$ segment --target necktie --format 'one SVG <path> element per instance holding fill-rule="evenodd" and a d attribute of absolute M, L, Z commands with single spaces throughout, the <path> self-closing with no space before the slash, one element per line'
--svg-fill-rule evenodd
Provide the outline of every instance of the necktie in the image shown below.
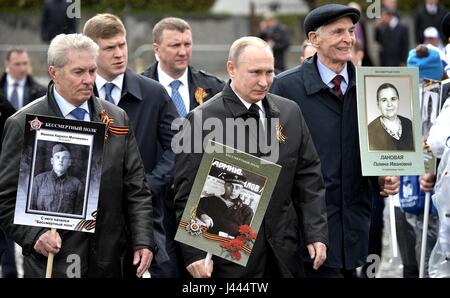
<path fill-rule="evenodd" d="M 112 91 L 115 86 L 113 83 L 112 83 L 109 82 L 104 85 L 105 91 L 105 99 L 110 102 L 114 104 L 115 104 L 114 100 L 111 93 L 112 93 Z"/>
<path fill-rule="evenodd" d="M 343 94 L 340 86 L 343 79 L 344 79 L 343 76 L 339 75 L 336 75 L 333 79 L 332 81 L 334 85 L 333 90 L 334 93 L 337 97 L 342 98 Z"/>
<path fill-rule="evenodd" d="M 256 121 L 257 127 L 257 135 L 256 133 L 257 139 L 257 150 L 259 155 L 261 155 L 261 148 L 263 148 L 265 142 L 263 125 L 262 124 L 259 111 L 261 109 L 254 102 L 250 107 L 248 111 L 249 117 L 254 118 Z"/>
<path fill-rule="evenodd" d="M 69 113 L 71 114 L 78 120 L 84 120 L 84 116 L 86 112 L 87 111 L 81 108 L 76 108 Z"/>
<path fill-rule="evenodd" d="M 185 105 L 184 104 L 183 100 L 178 90 L 181 83 L 179 80 L 175 80 L 170 83 L 170 85 L 172 90 L 171 95 L 172 100 L 174 103 L 177 109 L 180 116 L 184 118 L 186 115 L 187 114 Z"/>
<path fill-rule="evenodd" d="M 14 82 L 13 86 L 13 90 L 10 97 L 10 102 L 13 107 L 17 110 L 19 109 L 19 104 L 18 91 L 18 87 L 19 83 L 18 82 Z"/>

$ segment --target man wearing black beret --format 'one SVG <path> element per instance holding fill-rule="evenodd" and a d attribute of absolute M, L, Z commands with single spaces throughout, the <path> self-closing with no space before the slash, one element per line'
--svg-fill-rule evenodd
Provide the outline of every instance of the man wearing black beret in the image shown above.
<path fill-rule="evenodd" d="M 355 23 L 359 21 L 360 14 L 358 10 L 347 6 L 336 4 L 327 4 L 313 10 L 305 17 L 304 28 L 307 37 L 313 46 L 317 49 L 317 53 L 302 64 L 278 75 L 270 90 L 274 93 L 293 100 L 300 106 L 321 161 L 323 175 L 326 187 L 329 244 L 327 261 L 317 270 L 313 270 L 311 263 L 305 262 L 305 274 L 311 277 L 338 277 L 347 276 L 352 270 L 364 264 L 367 256 L 371 208 L 371 192 L 379 190 L 381 195 L 397 194 L 399 186 L 398 177 L 373 177 L 363 177 L 361 171 L 358 131 L 355 68 L 351 61 L 353 47 L 355 43 Z"/>

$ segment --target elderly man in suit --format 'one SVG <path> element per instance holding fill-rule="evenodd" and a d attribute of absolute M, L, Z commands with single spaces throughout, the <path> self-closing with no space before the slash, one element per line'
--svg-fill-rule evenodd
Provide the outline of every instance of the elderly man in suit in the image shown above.
<path fill-rule="evenodd" d="M 3 140 L 3 148 L 0 158 L 0 225 L 12 239 L 22 246 L 24 256 L 24 265 L 25 277 L 43 277 L 47 261 L 45 257 L 50 253 L 54 254 L 53 277 L 67 277 L 66 273 L 71 263 L 67 261 L 69 255 L 75 254 L 80 257 L 80 277 L 111 277 L 118 278 L 122 276 L 123 258 L 128 233 L 134 253 L 133 263 L 138 266 L 136 273 L 140 277 L 149 267 L 156 249 L 153 239 L 152 218 L 152 196 L 145 179 L 145 174 L 137 143 L 132 129 L 126 129 L 130 124 L 125 111 L 106 101 L 93 97 L 93 90 L 97 68 L 96 61 L 98 46 L 89 38 L 81 34 L 61 34 L 53 39 L 48 50 L 48 62 L 51 81 L 46 95 L 13 115 L 6 122 Z M 13 224 L 13 220 L 19 174 L 19 166 L 23 148 L 25 119 L 27 114 L 37 114 L 68 119 L 101 122 L 101 115 L 106 115 L 113 120 L 115 125 L 123 128 L 124 134 L 117 134 L 110 129 L 104 147 L 99 199 L 95 234 L 67 231 L 58 232 L 56 237 L 52 237 L 49 229 Z"/>
<path fill-rule="evenodd" d="M 306 16 L 304 24 L 305 32 L 310 41 L 317 50 L 315 55 L 307 59 L 304 63 L 277 76 L 271 90 L 276 94 L 290 99 L 298 104 L 305 116 L 305 120 L 321 160 L 323 177 L 325 181 L 329 236 L 328 257 L 324 265 L 317 272 L 309 261 L 305 267 L 308 277 L 334 277 L 351 276 L 354 268 L 364 265 L 367 256 L 371 209 L 371 194 L 381 191 L 381 195 L 396 194 L 399 189 L 399 177 L 374 177 L 363 177 L 361 171 L 358 130 L 355 73 L 355 68 L 351 61 L 353 47 L 355 43 L 355 25 L 358 21 L 360 14 L 358 10 L 344 5 L 331 4 L 321 6 L 313 10 Z"/>
<path fill-rule="evenodd" d="M 98 67 L 98 74 L 96 78 L 96 93 L 101 97 L 124 109 L 130 118 L 144 164 L 146 173 L 146 179 L 154 195 L 153 203 L 155 238 L 159 250 L 151 269 L 152 277 L 178 277 L 173 240 L 166 230 L 164 223 L 168 218 L 172 218 L 171 228 L 174 229 L 175 223 L 173 208 L 167 208 L 174 204 L 169 200 L 168 192 L 173 182 L 173 169 L 174 155 L 171 149 L 171 141 L 175 132 L 171 130 L 172 121 L 179 116 L 175 107 L 163 86 L 157 82 L 144 76 L 135 73 L 127 68 L 128 60 L 128 51 L 126 39 L 126 30 L 122 22 L 117 16 L 110 14 L 98 14 L 87 21 L 84 27 L 84 34 L 92 38 L 100 47 L 97 63 Z"/>
<path fill-rule="evenodd" d="M 176 143 L 187 143 L 194 140 L 202 140 L 204 145 L 213 132 L 201 125 L 212 121 L 226 129 L 218 130 L 215 140 L 262 158 L 271 160 L 282 166 L 282 168 L 253 249 L 246 267 L 239 266 L 223 259 L 214 257 L 208 266 L 203 265 L 206 253 L 182 244 L 182 251 L 187 269 L 194 277 L 295 277 L 304 275 L 300 251 L 306 245 L 316 268 L 320 267 L 326 257 L 327 229 L 324 186 L 320 169 L 320 162 L 299 107 L 294 103 L 281 97 L 268 93 L 274 74 L 274 56 L 268 43 L 256 37 L 242 37 L 231 45 L 227 67 L 231 82 L 225 86 L 224 90 L 206 103 L 192 111 L 187 118 L 191 125 L 184 125 L 182 130 L 177 134 Z M 186 148 L 177 152 L 175 178 L 175 200 L 177 215 L 180 218 L 194 182 L 195 173 L 198 169 L 205 148 L 196 148 L 197 141 L 192 148 Z M 265 135 L 272 141 L 270 152 L 262 148 L 266 148 Z M 256 122 L 260 125 L 247 125 L 242 120 Z M 236 123 L 236 127 L 225 127 L 230 121 Z M 252 146 L 254 139 L 259 139 L 258 146 Z"/>

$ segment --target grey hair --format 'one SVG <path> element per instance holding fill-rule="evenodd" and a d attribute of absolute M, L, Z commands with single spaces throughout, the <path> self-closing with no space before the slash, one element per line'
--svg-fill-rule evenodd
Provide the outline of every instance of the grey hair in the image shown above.
<path fill-rule="evenodd" d="M 67 53 L 70 51 L 86 51 L 91 53 L 95 55 L 95 59 L 97 59 L 99 47 L 93 40 L 85 35 L 81 34 L 60 34 L 53 38 L 48 48 L 47 61 L 48 66 L 53 66 L 57 68 L 63 68 L 67 62 Z"/>
<path fill-rule="evenodd" d="M 269 44 L 260 38 L 253 36 L 246 36 L 240 38 L 233 42 L 233 43 L 230 48 L 228 60 L 233 62 L 234 64 L 238 64 L 241 56 L 246 47 L 251 46 L 255 46 L 257 47 L 266 49 L 273 55 L 272 49 L 271 48 Z"/>
<path fill-rule="evenodd" d="M 322 29 L 324 26 L 323 25 L 321 26 L 314 31 L 318 37 L 319 36 L 320 36 Z"/>

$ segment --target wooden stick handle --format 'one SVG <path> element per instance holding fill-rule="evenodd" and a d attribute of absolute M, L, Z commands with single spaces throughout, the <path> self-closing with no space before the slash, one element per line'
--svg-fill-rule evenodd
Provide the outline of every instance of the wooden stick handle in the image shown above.
<path fill-rule="evenodd" d="M 54 255 L 53 253 L 49 253 L 48 258 L 46 271 L 46 275 L 45 278 L 50 278 L 52 277 L 52 273 L 53 263 Z M 56 234 L 57 232 L 56 228 L 51 228 L 51 236 L 52 238 L 56 238 Z"/>

